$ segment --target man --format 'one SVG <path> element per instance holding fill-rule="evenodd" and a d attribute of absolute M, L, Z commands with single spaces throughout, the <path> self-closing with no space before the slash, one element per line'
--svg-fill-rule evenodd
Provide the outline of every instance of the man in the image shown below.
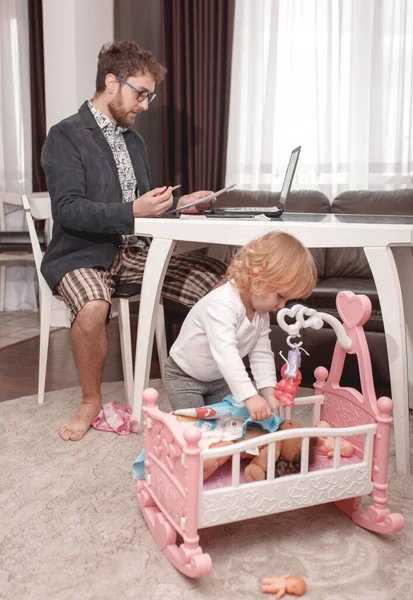
<path fill-rule="evenodd" d="M 146 110 L 155 96 L 155 84 L 163 80 L 165 70 L 152 55 L 133 42 L 122 41 L 103 46 L 99 54 L 95 96 L 81 106 L 78 112 L 51 128 L 42 151 L 42 162 L 51 199 L 54 222 L 53 236 L 42 263 L 42 272 L 49 286 L 60 294 L 71 311 L 71 334 L 72 348 L 84 398 L 78 410 L 60 429 L 60 436 L 65 440 L 81 440 L 100 410 L 102 401 L 100 388 L 103 368 L 107 353 L 106 324 L 110 319 L 111 296 L 117 283 L 141 282 L 148 249 L 148 240 L 134 236 L 134 217 L 159 217 L 167 210 L 206 196 L 209 191 L 200 191 L 174 200 L 169 186 L 151 189 L 149 167 L 144 140 L 131 128 L 137 115 Z M 224 264 L 202 255 L 187 254 L 172 257 L 161 294 L 190 307 L 223 278 L 226 268 Z"/>

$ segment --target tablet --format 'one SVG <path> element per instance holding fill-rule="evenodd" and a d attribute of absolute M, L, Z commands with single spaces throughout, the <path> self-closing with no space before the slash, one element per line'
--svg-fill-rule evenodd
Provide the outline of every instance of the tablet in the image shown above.
<path fill-rule="evenodd" d="M 235 183 L 231 185 L 224 188 L 205 197 L 194 201 L 190 203 L 180 207 L 167 212 L 166 214 L 174 214 L 191 207 L 207 202 L 217 197 L 223 193 L 233 188 L 238 184 Z"/>

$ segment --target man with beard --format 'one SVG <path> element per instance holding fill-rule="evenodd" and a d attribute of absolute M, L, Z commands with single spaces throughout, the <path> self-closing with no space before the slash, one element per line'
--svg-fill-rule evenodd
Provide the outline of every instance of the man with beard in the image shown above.
<path fill-rule="evenodd" d="M 59 433 L 63 440 L 81 440 L 100 410 L 102 401 L 100 385 L 107 352 L 106 324 L 110 320 L 112 294 L 118 283 L 141 283 L 148 250 L 148 240 L 134 234 L 134 217 L 158 217 L 168 210 L 208 195 L 210 191 L 199 191 L 173 200 L 171 186 L 151 189 L 149 165 L 144 140 L 131 128 L 137 115 L 148 108 L 155 95 L 155 84 L 161 82 L 166 72 L 151 53 L 142 49 L 135 42 L 123 41 L 103 46 L 99 54 L 95 96 L 81 106 L 77 114 L 70 116 L 51 128 L 42 151 L 42 162 L 51 199 L 54 224 L 53 235 L 42 262 L 42 272 L 51 289 L 61 295 L 71 313 L 71 335 L 72 349 L 82 388 L 83 399 L 75 415 L 60 427 Z M 163 296 L 191 307 L 224 277 L 226 268 L 223 263 L 202 255 L 184 254 L 171 258 L 162 292 Z"/>

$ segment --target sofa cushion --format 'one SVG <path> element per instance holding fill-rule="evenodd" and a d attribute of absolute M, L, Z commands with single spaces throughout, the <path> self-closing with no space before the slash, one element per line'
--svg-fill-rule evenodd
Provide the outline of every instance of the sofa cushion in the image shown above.
<path fill-rule="evenodd" d="M 366 331 L 384 332 L 380 305 L 377 291 L 372 278 L 341 277 L 324 279 L 318 283 L 310 298 L 302 303 L 314 309 L 331 314 L 341 320 L 336 307 L 336 299 L 338 292 L 347 290 L 357 294 L 364 294 L 368 296 L 372 304 L 372 312 L 370 317 L 364 327 Z"/>
<path fill-rule="evenodd" d="M 336 300 L 337 294 L 341 291 L 348 290 L 358 294 L 364 294 L 368 296 L 372 303 L 372 314 L 365 326 L 365 331 L 372 331 L 383 332 L 383 327 L 381 310 L 377 292 L 372 278 L 354 278 L 330 278 L 319 281 L 312 294 L 309 298 L 289 302 L 288 306 L 299 303 L 321 312 L 326 312 L 340 319 L 336 306 Z M 277 324 L 276 314 L 271 313 L 270 320 L 273 325 Z"/>
<path fill-rule="evenodd" d="M 352 191 L 344 192 L 335 198 L 331 207 L 331 212 L 341 214 L 358 214 L 381 215 L 413 215 L 413 189 L 401 189 L 403 190 L 381 191 Z"/>
<path fill-rule="evenodd" d="M 338 214 L 359 214 L 382 215 L 413 215 L 413 190 L 409 189 L 404 190 L 382 191 L 352 191 L 344 192 L 335 198 L 331 206 L 331 212 Z M 325 255 L 325 277 L 357 277 L 366 278 L 373 276 L 362 248 L 328 248 Z"/>
<path fill-rule="evenodd" d="M 312 295 L 309 299 L 311 301 L 314 295 L 314 302 L 318 304 L 320 308 L 335 308 L 337 294 L 341 291 L 350 291 L 356 294 L 364 294 L 368 296 L 372 303 L 372 309 L 380 310 L 380 305 L 376 288 L 372 278 L 346 277 L 337 277 L 335 278 L 327 278 L 319 282 L 313 291 Z"/>
<path fill-rule="evenodd" d="M 363 248 L 356 248 L 327 248 L 325 254 L 325 278 L 344 278 L 348 277 L 353 278 L 372 278 L 372 273 L 365 255 Z"/>
<path fill-rule="evenodd" d="M 302 387 L 311 387 L 315 381 L 314 370 L 319 366 L 323 366 L 330 370 L 332 357 L 336 341 L 335 332 L 325 325 L 321 330 L 306 329 L 303 333 L 303 347 L 309 352 L 309 356 L 303 355 L 300 370 L 303 376 Z M 377 396 L 390 394 L 389 373 L 385 336 L 381 332 L 371 331 L 366 331 L 366 337 L 370 352 L 375 387 Z M 344 364 L 343 373 L 340 379 L 340 385 L 346 387 L 354 387 L 360 390 L 359 370 L 356 355 L 347 355 Z M 279 355 L 280 349 L 286 357 L 289 349 L 286 343 L 286 334 L 280 328 L 272 327 L 271 338 L 272 349 L 274 353 L 277 371 L 280 371 L 284 363 L 283 359 Z"/>

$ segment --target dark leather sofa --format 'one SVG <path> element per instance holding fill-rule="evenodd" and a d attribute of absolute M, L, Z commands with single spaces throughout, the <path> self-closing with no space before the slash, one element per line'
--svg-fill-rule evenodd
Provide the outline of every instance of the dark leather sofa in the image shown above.
<path fill-rule="evenodd" d="M 310 297 L 304 300 L 296 299 L 309 307 L 338 316 L 335 304 L 335 299 L 338 291 L 345 290 L 366 294 L 372 302 L 372 314 L 365 326 L 366 335 L 370 351 L 375 382 L 378 393 L 390 393 L 389 373 L 385 338 L 379 300 L 370 269 L 363 250 L 359 248 L 337 248 L 329 249 L 320 248 L 312 250 L 317 266 L 319 278 L 317 285 Z M 299 191 L 291 193 L 288 200 L 288 212 L 299 212 L 350 214 L 413 215 L 413 190 L 398 190 L 396 191 L 369 191 L 345 192 L 336 197 L 332 204 L 324 194 L 314 191 Z M 303 334 L 303 345 L 310 355 L 303 357 L 302 365 L 303 385 L 312 385 L 314 381 L 313 371 L 319 365 L 329 367 L 335 343 L 335 334 L 326 324 L 321 331 L 307 330 Z M 232 191 L 221 197 L 220 206 L 265 206 L 273 203 L 278 193 L 246 191 Z M 165 301 L 168 344 L 172 343 L 178 333 L 187 310 L 183 307 L 171 302 Z M 277 326 L 276 315 L 272 315 L 271 339 L 278 369 L 283 365 L 283 360 L 278 354 L 281 349 L 284 355 L 288 349 L 286 342 L 286 334 Z M 358 371 L 355 357 L 349 356 L 345 362 L 341 384 L 359 388 Z"/>

